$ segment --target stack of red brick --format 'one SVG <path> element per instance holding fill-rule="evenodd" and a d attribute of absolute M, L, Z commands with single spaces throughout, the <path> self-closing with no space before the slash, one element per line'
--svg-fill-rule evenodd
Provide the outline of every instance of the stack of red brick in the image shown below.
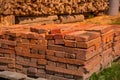
<path fill-rule="evenodd" d="M 108 66 L 120 53 L 119 54 L 120 49 L 119 38 L 120 31 L 118 25 L 117 29 L 112 29 L 112 26 L 106 25 L 82 25 L 75 23 L 77 24 L 55 25 L 47 25 L 31 26 L 31 28 L 28 24 L 28 27 L 24 26 L 22 26 L 11 28 L 1 28 L 2 30 L 0 34 L 0 58 L 1 56 L 0 65 L 0 70 L 7 70 L 20 72 L 33 77 L 43 77 L 48 79 L 49 80 L 56 80 L 56 79 L 60 80 L 64 80 L 75 79 L 75 80 L 82 79 L 86 79 L 90 77 L 94 72 L 98 72 Z"/>

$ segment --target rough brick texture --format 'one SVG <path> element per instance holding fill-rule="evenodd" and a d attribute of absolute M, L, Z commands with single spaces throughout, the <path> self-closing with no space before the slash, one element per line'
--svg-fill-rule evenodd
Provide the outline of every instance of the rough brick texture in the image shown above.
<path fill-rule="evenodd" d="M 18 25 L 6 27 L 1 27 L 0 30 L 0 70 L 3 71 L 5 70 L 12 71 L 20 72 L 32 77 L 41 77 L 46 78 L 49 80 L 57 80 L 55 79 L 63 80 L 76 79 L 74 80 L 81 79 L 85 80 L 88 79 L 95 72 L 99 72 L 100 70 L 105 68 L 112 63 L 113 60 L 120 56 L 120 43 L 119 45 L 120 39 L 119 40 L 120 32 L 120 26 L 100 25 L 92 25 L 94 24 L 88 25 L 82 25 L 78 23 L 74 23 L 76 24 L 63 24 L 33 25 Z"/>

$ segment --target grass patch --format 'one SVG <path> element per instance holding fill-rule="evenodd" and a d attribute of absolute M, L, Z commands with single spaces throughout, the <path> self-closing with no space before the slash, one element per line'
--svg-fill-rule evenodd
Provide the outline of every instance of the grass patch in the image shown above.
<path fill-rule="evenodd" d="M 116 63 L 113 63 L 111 67 L 105 69 L 98 74 L 95 73 L 92 75 L 90 80 L 120 80 L 120 63 L 114 62 Z"/>
<path fill-rule="evenodd" d="M 115 25 L 120 25 L 120 18 L 115 19 L 117 20 L 112 20 L 114 21 L 110 23 L 112 24 Z"/>

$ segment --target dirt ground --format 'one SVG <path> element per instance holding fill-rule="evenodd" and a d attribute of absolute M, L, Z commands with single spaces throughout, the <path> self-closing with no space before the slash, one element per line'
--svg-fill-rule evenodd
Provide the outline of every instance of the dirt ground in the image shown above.
<path fill-rule="evenodd" d="M 119 17 L 120 19 L 120 13 L 116 16 L 112 16 L 104 15 L 95 17 L 88 19 L 86 19 L 82 22 L 79 23 L 87 24 L 85 23 L 90 24 L 88 23 L 92 24 L 90 23 L 95 24 L 110 24 L 117 20 Z"/>

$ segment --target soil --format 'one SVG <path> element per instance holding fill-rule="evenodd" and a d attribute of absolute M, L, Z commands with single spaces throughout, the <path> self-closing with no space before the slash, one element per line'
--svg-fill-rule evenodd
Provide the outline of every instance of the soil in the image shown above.
<path fill-rule="evenodd" d="M 117 20 L 119 17 L 120 19 L 120 13 L 116 16 L 112 16 L 104 15 L 98 16 L 88 19 L 86 19 L 82 22 L 79 23 L 88 24 L 92 24 L 90 23 L 95 24 L 110 24 Z"/>

